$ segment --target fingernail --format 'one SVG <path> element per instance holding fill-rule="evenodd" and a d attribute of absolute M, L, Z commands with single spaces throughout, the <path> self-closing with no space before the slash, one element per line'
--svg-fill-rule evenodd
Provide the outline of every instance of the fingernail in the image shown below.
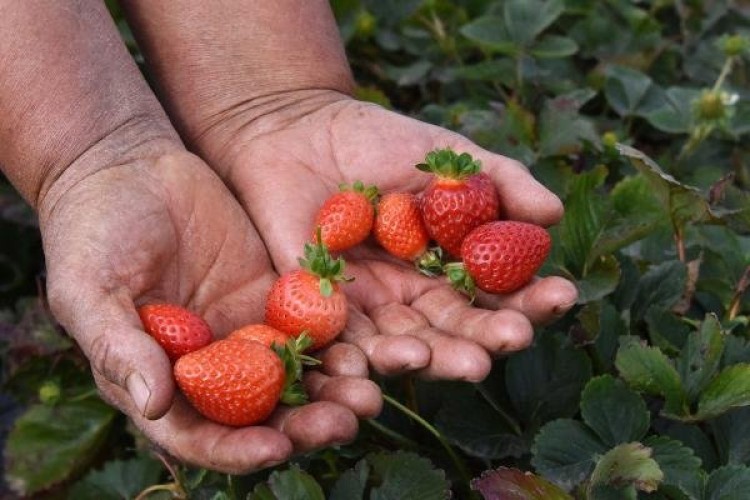
<path fill-rule="evenodd" d="M 126 383 L 127 389 L 140 414 L 145 416 L 148 403 L 151 395 L 150 390 L 142 376 L 138 373 L 133 373 L 127 378 Z"/>

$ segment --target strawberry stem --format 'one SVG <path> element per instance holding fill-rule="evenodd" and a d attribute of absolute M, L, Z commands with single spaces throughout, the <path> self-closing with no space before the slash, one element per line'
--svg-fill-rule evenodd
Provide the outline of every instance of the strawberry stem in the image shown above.
<path fill-rule="evenodd" d="M 481 170 L 481 162 L 473 158 L 470 154 L 466 153 L 458 154 L 450 148 L 432 150 L 425 156 L 425 162 L 415 165 L 418 169 L 425 172 L 432 173 L 440 177 L 459 180 L 463 180 L 473 175 L 478 174 Z"/>
<path fill-rule="evenodd" d="M 434 277 L 444 273 L 443 252 L 441 247 L 437 246 L 424 252 L 421 256 L 416 259 L 415 264 L 416 268 L 420 273 L 430 277 Z"/>
<path fill-rule="evenodd" d="M 284 365 L 285 375 L 285 382 L 280 399 L 282 403 L 293 406 L 298 406 L 308 402 L 308 397 L 301 381 L 303 373 L 303 366 L 318 365 L 320 361 L 310 356 L 301 353 L 312 345 L 313 341 L 304 331 L 299 337 L 289 339 L 283 347 L 275 343 L 271 347 L 281 359 Z"/>
<path fill-rule="evenodd" d="M 376 199 L 379 195 L 379 188 L 375 185 L 366 185 L 361 181 L 358 180 L 350 185 L 345 183 L 339 184 L 339 191 L 351 191 L 355 192 L 360 193 L 366 197 L 369 201 L 374 203 Z"/>

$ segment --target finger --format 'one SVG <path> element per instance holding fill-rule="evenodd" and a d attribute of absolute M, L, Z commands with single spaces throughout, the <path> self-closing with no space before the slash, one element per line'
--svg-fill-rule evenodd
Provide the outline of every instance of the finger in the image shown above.
<path fill-rule="evenodd" d="M 537 278 L 528 285 L 517 292 L 508 295 L 490 294 L 478 291 L 475 302 L 478 306 L 494 310 L 507 308 L 515 310 L 523 314 L 535 325 L 543 325 L 559 319 L 576 304 L 578 293 L 574 284 L 564 278 L 552 276 L 553 277 Z"/>
<path fill-rule="evenodd" d="M 339 336 L 342 341 L 354 344 L 364 353 L 374 370 L 383 375 L 393 375 L 421 369 L 429 365 L 431 357 L 430 347 L 420 340 L 412 336 L 407 335 L 397 336 L 388 336 L 380 335 L 377 328 L 367 316 L 357 309 L 351 308 L 346 330 Z"/>
<path fill-rule="evenodd" d="M 301 453 L 339 444 L 348 443 L 354 439 L 358 431 L 358 420 L 354 413 L 347 408 L 336 403 L 325 401 L 317 401 L 303 406 L 293 407 L 280 407 L 267 423 L 282 432 L 290 439 L 294 446 L 295 452 Z"/>
<path fill-rule="evenodd" d="M 96 293 L 97 288 L 79 284 L 76 293 L 60 289 L 52 279 L 49 294 L 51 309 L 60 322 L 75 339 L 90 362 L 94 372 L 100 374 L 108 381 L 126 390 L 134 404 L 135 411 L 146 418 L 155 419 L 165 414 L 171 405 L 174 391 L 171 363 L 163 350 L 152 337 L 143 331 L 142 325 L 131 298 L 121 289 L 108 293 Z"/>
<path fill-rule="evenodd" d="M 369 374 L 367 358 L 361 350 L 352 344 L 337 342 L 315 355 L 321 362 L 320 371 L 330 376 L 343 376 L 367 378 Z"/>
<path fill-rule="evenodd" d="M 458 152 L 467 152 L 482 162 L 483 171 L 487 173 L 493 180 L 499 195 L 501 210 L 501 218 L 523 221 L 545 226 L 549 226 L 558 223 L 563 215 L 563 205 L 560 199 L 533 177 L 525 166 L 516 160 L 490 152 L 460 137 L 453 146 Z"/>
<path fill-rule="evenodd" d="M 148 439 L 179 461 L 195 466 L 232 474 L 245 474 L 281 463 L 289 459 L 293 451 L 292 443 L 284 434 L 268 426 L 230 427 L 218 424 L 204 418 L 197 413 L 182 396 L 178 395 L 170 411 L 158 420 L 148 420 L 137 412 L 127 391 L 99 376 L 95 378 L 105 400 L 130 415 L 134 423 Z"/>
<path fill-rule="evenodd" d="M 304 383 L 306 390 L 312 401 L 327 401 L 336 403 L 349 409 L 359 418 L 375 418 L 382 409 L 382 394 L 379 387 L 373 381 L 359 377 L 337 376 L 332 377 L 317 371 L 311 371 L 305 374 Z"/>
<path fill-rule="evenodd" d="M 483 380 L 489 373 L 492 362 L 486 351 L 475 342 L 458 337 L 451 336 L 432 326 L 426 317 L 411 307 L 396 303 L 392 303 L 372 310 L 371 317 L 383 335 L 399 337 L 404 335 L 416 337 L 428 345 L 431 351 L 430 364 L 420 371 L 420 375 L 429 379 L 439 379 L 462 380 L 476 382 Z"/>
<path fill-rule="evenodd" d="M 477 343 L 494 354 L 517 351 L 526 348 L 533 340 L 533 329 L 531 323 L 522 313 L 509 309 L 491 311 L 475 307 L 463 296 L 448 286 L 442 286 L 427 292 L 412 303 L 412 307 L 430 321 L 433 326 Z"/>

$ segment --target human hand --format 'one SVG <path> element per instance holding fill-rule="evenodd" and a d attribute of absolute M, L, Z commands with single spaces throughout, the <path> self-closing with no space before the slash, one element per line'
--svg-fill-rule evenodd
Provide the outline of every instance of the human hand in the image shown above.
<path fill-rule="evenodd" d="M 244 473 L 287 460 L 292 454 L 351 440 L 357 432 L 357 418 L 377 415 L 382 404 L 378 387 L 368 379 L 366 358 L 352 346 L 334 345 L 323 354 L 323 370 L 307 374 L 306 384 L 314 402 L 296 408 L 279 407 L 265 425 L 232 429 L 202 418 L 175 389 L 170 361 L 155 341 L 144 332 L 135 308 L 143 302 L 166 301 L 184 305 L 204 316 L 218 338 L 245 324 L 261 321 L 265 295 L 275 277 L 264 247 L 243 210 L 212 171 L 197 158 L 180 150 L 155 156 L 150 155 L 96 171 L 71 184 L 52 187 L 38 208 L 48 269 L 49 300 L 55 316 L 78 343 L 89 360 L 102 397 L 131 417 L 146 437 L 180 461 L 231 473 Z"/>
<path fill-rule="evenodd" d="M 546 226 L 558 222 L 564 210 L 558 198 L 540 184 L 516 161 L 485 151 L 458 134 L 328 91 L 299 91 L 271 97 L 245 104 L 245 114 L 233 114 L 228 122 L 214 125 L 206 134 L 197 134 L 196 144 L 236 194 L 259 229 L 277 269 L 284 271 L 295 266 L 303 243 L 310 238 L 315 212 L 340 184 L 358 180 L 378 186 L 382 192 L 399 191 L 420 192 L 431 178 L 413 168 L 432 149 L 448 147 L 478 157 L 499 191 L 502 217 Z M 395 260 L 372 244 L 346 253 L 347 273 L 356 279 L 344 287 L 351 304 L 349 325 L 340 338 L 362 348 L 375 370 L 388 375 L 416 369 L 425 377 L 480 381 L 490 372 L 492 356 L 523 349 L 533 340 L 533 326 L 558 318 L 576 302 L 575 285 L 559 277 L 537 278 L 519 291 L 506 295 L 479 294 L 474 307 L 444 280 L 422 277 L 408 264 Z"/>

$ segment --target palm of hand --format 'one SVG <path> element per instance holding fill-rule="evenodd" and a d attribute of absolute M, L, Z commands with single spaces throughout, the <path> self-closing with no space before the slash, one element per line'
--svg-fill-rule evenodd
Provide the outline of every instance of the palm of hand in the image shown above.
<path fill-rule="evenodd" d="M 224 174 L 262 234 L 276 267 L 281 271 L 295 267 L 305 241 L 310 240 L 314 215 L 325 199 L 337 190 L 339 184 L 358 180 L 378 186 L 381 191 L 420 191 L 431 178 L 413 168 L 429 150 L 447 146 L 479 156 L 496 183 L 508 217 L 545 224 L 556 222 L 562 211 L 558 200 L 533 180 L 517 162 L 484 152 L 461 136 L 373 106 L 350 100 L 340 100 L 297 118 L 281 120 L 282 127 L 267 127 L 260 135 L 248 129 L 236 135 Z M 576 296 L 567 282 L 542 280 L 513 295 L 487 301 L 496 311 L 473 308 L 443 280 L 419 276 L 410 265 L 394 260 L 373 245 L 346 253 L 348 274 L 356 279 L 344 287 L 352 305 L 349 326 L 341 338 L 361 346 L 378 372 L 393 373 L 408 369 L 419 369 L 428 377 L 480 380 L 489 372 L 491 354 L 523 348 L 532 338 L 530 318 L 541 322 L 556 314 L 559 300 L 568 308 Z"/>
<path fill-rule="evenodd" d="M 48 265 L 50 302 L 59 320 L 79 343 L 92 364 L 95 378 L 104 398 L 131 416 L 147 437 L 183 461 L 230 472 L 244 472 L 287 459 L 295 448 L 316 447 L 330 442 L 350 439 L 356 431 L 356 420 L 350 411 L 331 403 L 316 403 L 301 408 L 293 423 L 289 423 L 290 409 L 280 409 L 269 427 L 227 428 L 204 419 L 181 397 L 174 398 L 170 363 L 162 351 L 142 330 L 134 305 L 151 301 L 166 301 L 185 305 L 203 315 L 219 337 L 244 324 L 262 321 L 264 296 L 275 276 L 262 243 L 246 215 L 216 176 L 195 157 L 183 155 L 102 171 L 73 187 L 51 207 L 43 210 L 41 219 Z M 318 433 L 297 429 L 312 418 L 318 426 Z M 134 403 L 140 390 L 144 409 Z M 150 391 L 143 396 L 143 383 Z"/>

